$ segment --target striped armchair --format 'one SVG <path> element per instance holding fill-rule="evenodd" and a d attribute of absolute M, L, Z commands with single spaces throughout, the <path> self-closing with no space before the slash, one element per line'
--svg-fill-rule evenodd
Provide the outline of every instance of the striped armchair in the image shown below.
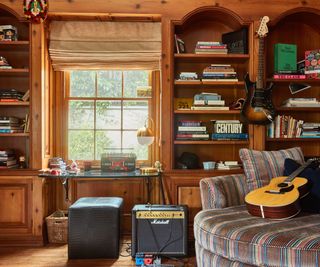
<path fill-rule="evenodd" d="M 249 190 L 246 181 L 246 177 L 242 174 L 237 175 L 220 176 L 209 178 L 205 178 L 200 181 L 200 187 L 203 210 L 198 213 L 194 220 L 194 231 L 197 263 L 199 267 L 254 266 L 291 267 L 309 267 L 320 266 L 320 214 L 305 214 L 301 213 L 296 217 L 289 220 L 271 220 L 252 216 L 248 213 L 244 204 L 244 197 Z"/>

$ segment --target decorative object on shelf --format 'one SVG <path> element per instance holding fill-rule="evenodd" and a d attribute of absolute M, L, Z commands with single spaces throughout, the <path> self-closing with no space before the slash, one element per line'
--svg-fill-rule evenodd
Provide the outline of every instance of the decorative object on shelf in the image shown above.
<path fill-rule="evenodd" d="M 180 54 L 181 53 L 186 53 L 186 50 L 184 41 L 181 39 L 176 35 L 174 36 L 175 38 L 175 44 L 176 52 Z"/>
<path fill-rule="evenodd" d="M 291 94 L 295 94 L 301 91 L 311 88 L 312 87 L 308 84 L 302 83 L 291 83 L 290 82 L 289 87 Z"/>
<path fill-rule="evenodd" d="M 24 0 L 23 6 L 25 15 L 31 22 L 36 23 L 40 23 L 46 19 L 48 11 L 48 5 L 47 0 Z"/>
<path fill-rule="evenodd" d="M 150 126 L 148 125 L 148 121 L 153 124 L 153 120 L 149 117 L 145 120 L 145 125 L 137 130 L 137 140 L 140 145 L 150 145 L 154 142 L 154 138 L 155 140 L 154 134 Z"/>
<path fill-rule="evenodd" d="M 257 83 L 251 82 L 248 73 L 245 77 L 246 95 L 246 100 L 241 111 L 242 118 L 250 123 L 255 124 L 260 124 L 264 125 L 269 123 L 274 120 L 275 112 L 271 98 L 272 84 L 270 84 L 268 88 L 264 89 L 263 77 L 264 75 L 264 39 L 268 31 L 267 24 L 269 21 L 269 16 L 263 16 L 260 21 L 260 25 L 257 31 L 257 33 L 259 40 L 258 67 Z"/>
<path fill-rule="evenodd" d="M 11 67 L 5 57 L 0 56 L 0 69 L 12 69 L 12 65 Z"/>
<path fill-rule="evenodd" d="M 204 170 L 208 170 L 215 169 L 216 162 L 210 161 L 205 161 L 207 162 L 203 162 L 203 168 Z"/>
<path fill-rule="evenodd" d="M 101 155 L 101 170 L 107 172 L 114 172 L 123 171 L 125 172 L 130 171 L 134 171 L 136 166 L 136 154 L 132 152 L 123 152 L 123 149 L 120 148 L 120 151 L 121 152 L 115 152 L 114 150 L 118 150 L 119 150 L 118 148 L 111 148 L 108 150 L 113 150 L 111 152 L 103 153 Z M 132 150 L 127 148 L 126 150 Z"/>
<path fill-rule="evenodd" d="M 12 25 L 0 25 L 0 41 L 17 41 L 18 39 L 18 32 L 16 27 Z"/>
<path fill-rule="evenodd" d="M 19 168 L 21 169 L 25 169 L 26 167 L 26 161 L 25 156 L 20 156 L 19 159 Z"/>
<path fill-rule="evenodd" d="M 246 27 L 242 28 L 242 29 L 235 31 L 222 34 L 222 43 L 227 45 L 228 53 L 235 54 L 247 54 L 248 52 L 248 31 Z"/>
<path fill-rule="evenodd" d="M 199 159 L 197 155 L 193 153 L 189 152 L 183 152 L 179 158 L 177 163 L 178 165 L 177 167 L 180 169 L 198 169 L 199 167 Z"/>
<path fill-rule="evenodd" d="M 245 101 L 245 99 L 244 98 L 240 98 L 230 104 L 229 106 L 230 110 L 241 110 Z"/>

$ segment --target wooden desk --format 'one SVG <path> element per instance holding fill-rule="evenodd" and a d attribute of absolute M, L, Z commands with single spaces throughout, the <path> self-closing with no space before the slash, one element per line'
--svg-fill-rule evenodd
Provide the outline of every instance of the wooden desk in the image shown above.
<path fill-rule="evenodd" d="M 162 173 L 160 172 L 148 174 L 142 174 L 139 169 L 131 172 L 103 172 L 100 170 L 91 170 L 89 171 L 81 172 L 77 174 L 69 174 L 67 173 L 59 175 L 52 175 L 47 173 L 39 174 L 39 177 L 53 179 L 59 179 L 61 182 L 65 190 L 65 200 L 69 202 L 69 179 L 75 179 L 84 178 L 88 179 L 92 178 L 94 181 L 94 178 L 105 179 L 133 179 L 131 178 L 145 179 L 146 183 L 147 191 L 147 203 L 150 203 L 150 196 L 151 190 L 150 183 L 150 179 L 155 178 L 159 179 L 159 188 L 162 200 L 162 204 L 165 204 L 165 200 L 164 189 L 162 179 Z"/>

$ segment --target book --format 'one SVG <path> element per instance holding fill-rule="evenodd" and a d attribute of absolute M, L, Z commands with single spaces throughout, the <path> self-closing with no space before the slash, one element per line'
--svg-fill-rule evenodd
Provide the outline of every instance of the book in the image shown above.
<path fill-rule="evenodd" d="M 178 126 L 178 131 L 206 131 L 206 126 Z"/>
<path fill-rule="evenodd" d="M 176 136 L 177 139 L 209 139 L 209 134 L 179 134 L 179 132 Z"/>
<path fill-rule="evenodd" d="M 274 74 L 273 77 L 275 79 L 306 79 L 306 75 L 302 74 Z"/>
<path fill-rule="evenodd" d="M 236 78 L 230 78 L 232 79 L 224 78 L 219 78 L 217 79 L 202 79 L 203 82 L 238 82 L 238 79 Z"/>
<path fill-rule="evenodd" d="M 191 106 L 191 110 L 229 110 L 229 107 L 223 106 Z"/>
<path fill-rule="evenodd" d="M 248 134 L 246 133 L 212 133 L 211 136 L 212 139 L 224 140 L 235 139 L 239 139 L 243 140 L 244 139 L 248 139 Z"/>
<path fill-rule="evenodd" d="M 316 74 L 320 73 L 320 63 L 318 59 L 320 50 L 318 48 L 317 50 L 313 50 L 305 51 L 305 74 Z"/>
<path fill-rule="evenodd" d="M 276 73 L 279 71 L 297 71 L 297 45 L 295 44 L 290 44 L 276 43 L 274 46 L 274 72 Z"/>
<path fill-rule="evenodd" d="M 198 105 L 203 106 L 207 105 L 220 106 L 224 106 L 225 104 L 225 100 L 194 100 L 193 105 Z"/>

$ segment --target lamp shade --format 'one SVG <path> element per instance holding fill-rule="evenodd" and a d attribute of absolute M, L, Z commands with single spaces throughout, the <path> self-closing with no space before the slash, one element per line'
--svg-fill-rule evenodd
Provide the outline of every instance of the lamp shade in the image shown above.
<path fill-rule="evenodd" d="M 153 143 L 155 138 L 153 133 L 151 129 L 148 127 L 144 126 L 144 127 L 139 128 L 137 132 L 137 140 L 140 145 L 149 145 Z"/>

